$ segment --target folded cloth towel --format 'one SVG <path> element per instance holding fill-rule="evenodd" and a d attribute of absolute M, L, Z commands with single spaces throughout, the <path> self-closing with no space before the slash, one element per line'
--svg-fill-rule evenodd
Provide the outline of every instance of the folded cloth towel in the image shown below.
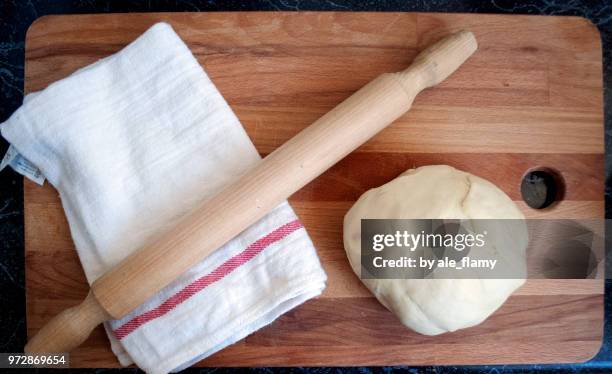
<path fill-rule="evenodd" d="M 82 69 L 39 92 L 28 95 L 23 105 L 0 128 L 2 134 L 21 155 L 35 165 L 59 192 L 80 260 L 90 283 L 129 254 L 169 229 L 186 213 L 260 162 L 260 157 L 234 114 L 189 50 L 168 24 L 159 23 L 119 52 Z M 326 277 L 310 240 L 290 206 L 285 202 L 125 317 L 105 324 L 114 352 L 123 365 L 135 363 L 147 372 L 163 373 L 188 366 L 216 352 L 268 324 L 285 312 L 321 293 L 325 286 Z"/>

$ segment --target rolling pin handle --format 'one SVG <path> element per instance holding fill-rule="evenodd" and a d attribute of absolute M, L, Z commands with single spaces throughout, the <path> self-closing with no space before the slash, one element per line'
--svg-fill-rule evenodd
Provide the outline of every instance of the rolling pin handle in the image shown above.
<path fill-rule="evenodd" d="M 474 34 L 470 31 L 462 30 L 444 38 L 419 53 L 410 66 L 402 72 L 397 73 L 400 82 L 405 86 L 419 84 L 419 90 L 434 86 L 442 82 L 456 70 L 475 52 L 478 47 Z"/>
<path fill-rule="evenodd" d="M 69 352 L 85 341 L 96 326 L 111 318 L 97 301 L 92 291 L 90 291 L 85 300 L 78 305 L 68 309 L 56 316 L 43 327 L 26 345 L 24 351 L 27 353 L 64 353 Z"/>

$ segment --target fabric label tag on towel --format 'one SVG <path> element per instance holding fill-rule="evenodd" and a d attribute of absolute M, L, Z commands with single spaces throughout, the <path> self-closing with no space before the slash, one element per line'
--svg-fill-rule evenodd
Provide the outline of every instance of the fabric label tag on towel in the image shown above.
<path fill-rule="evenodd" d="M 44 185 L 45 178 L 41 171 L 34 165 L 29 161 L 19 154 L 19 153 L 11 144 L 0 164 L 0 171 L 4 169 L 8 165 L 17 172 L 31 180 L 40 185 Z"/>

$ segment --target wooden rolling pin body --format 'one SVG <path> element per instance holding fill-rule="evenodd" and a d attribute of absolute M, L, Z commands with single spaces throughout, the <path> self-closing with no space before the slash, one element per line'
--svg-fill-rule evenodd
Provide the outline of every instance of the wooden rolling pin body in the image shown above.
<path fill-rule="evenodd" d="M 257 166 L 214 197 L 204 202 L 161 239 L 135 252 L 95 281 L 87 298 L 83 303 L 60 314 L 39 331 L 26 345 L 26 352 L 66 352 L 82 343 L 96 325 L 110 318 L 119 319 L 144 302 L 183 273 L 244 230 L 286 199 L 406 112 L 419 92 L 442 81 L 460 66 L 478 47 L 472 32 L 462 31 L 447 37 L 420 53 L 411 66 L 402 72 L 382 74 L 272 153 Z"/>

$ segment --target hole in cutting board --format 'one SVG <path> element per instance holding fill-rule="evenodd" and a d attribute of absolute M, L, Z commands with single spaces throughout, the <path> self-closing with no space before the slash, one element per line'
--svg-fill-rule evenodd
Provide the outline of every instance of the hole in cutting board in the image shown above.
<path fill-rule="evenodd" d="M 563 199 L 565 188 L 564 180 L 559 172 L 553 169 L 544 167 L 539 167 L 528 170 L 522 178 L 520 188 L 522 198 L 528 206 L 534 209 L 544 209 L 553 205 L 557 202 Z"/>

